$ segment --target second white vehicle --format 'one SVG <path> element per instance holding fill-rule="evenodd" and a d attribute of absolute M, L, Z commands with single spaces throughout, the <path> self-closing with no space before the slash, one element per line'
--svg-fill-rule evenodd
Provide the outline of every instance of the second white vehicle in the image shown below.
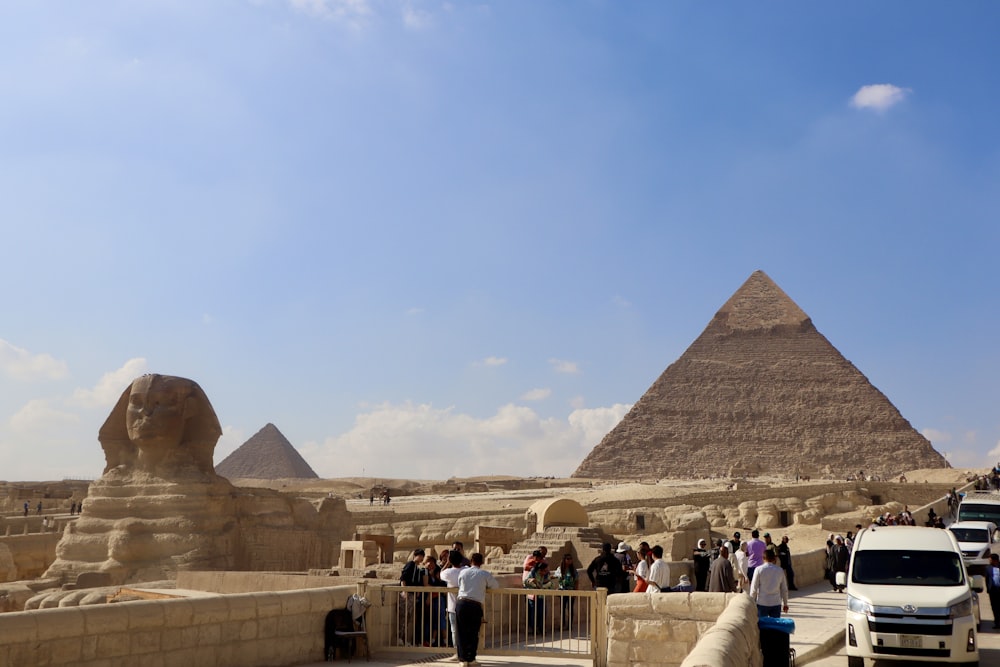
<path fill-rule="evenodd" d="M 972 574 L 983 574 L 989 562 L 991 553 L 997 548 L 997 527 L 994 523 L 982 521 L 960 521 L 952 524 L 948 529 L 955 535 L 961 549 L 964 562 Z"/>

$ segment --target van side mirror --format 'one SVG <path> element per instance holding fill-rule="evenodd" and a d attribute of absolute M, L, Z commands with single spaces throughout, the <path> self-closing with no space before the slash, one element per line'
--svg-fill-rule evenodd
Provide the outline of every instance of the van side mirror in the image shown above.
<path fill-rule="evenodd" d="M 980 593 L 985 590 L 985 578 L 981 575 L 973 575 L 971 579 L 971 586 L 972 590 Z"/>

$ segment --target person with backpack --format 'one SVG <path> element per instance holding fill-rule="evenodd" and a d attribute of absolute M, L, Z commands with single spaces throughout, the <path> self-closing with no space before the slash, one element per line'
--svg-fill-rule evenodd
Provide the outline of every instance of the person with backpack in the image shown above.
<path fill-rule="evenodd" d="M 625 592 L 618 589 L 623 576 L 622 563 L 615 557 L 610 543 L 604 543 L 600 553 L 591 563 L 587 569 L 587 574 L 594 589 L 605 588 L 611 593 Z"/>

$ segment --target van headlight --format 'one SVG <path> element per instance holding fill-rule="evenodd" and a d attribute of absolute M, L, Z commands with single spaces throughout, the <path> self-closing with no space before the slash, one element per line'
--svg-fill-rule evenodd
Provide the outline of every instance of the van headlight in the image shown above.
<path fill-rule="evenodd" d="M 847 609 L 852 612 L 866 615 L 870 615 L 873 611 L 871 604 L 858 598 L 848 595 L 847 598 Z"/>
<path fill-rule="evenodd" d="M 952 618 L 959 618 L 972 615 L 973 607 L 971 598 L 967 598 L 967 599 L 957 604 L 953 605 L 949 608 L 949 616 Z"/>

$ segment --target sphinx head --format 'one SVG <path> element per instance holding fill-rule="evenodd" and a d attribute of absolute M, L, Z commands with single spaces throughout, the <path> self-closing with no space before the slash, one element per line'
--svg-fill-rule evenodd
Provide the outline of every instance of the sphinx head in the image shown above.
<path fill-rule="evenodd" d="M 199 385 L 189 379 L 151 374 L 136 378 L 124 392 L 98 435 L 107 459 L 106 472 L 119 467 L 133 468 L 163 476 L 192 465 L 206 473 L 214 473 L 213 456 L 215 445 L 221 434 L 221 428 L 213 408 Z"/>

